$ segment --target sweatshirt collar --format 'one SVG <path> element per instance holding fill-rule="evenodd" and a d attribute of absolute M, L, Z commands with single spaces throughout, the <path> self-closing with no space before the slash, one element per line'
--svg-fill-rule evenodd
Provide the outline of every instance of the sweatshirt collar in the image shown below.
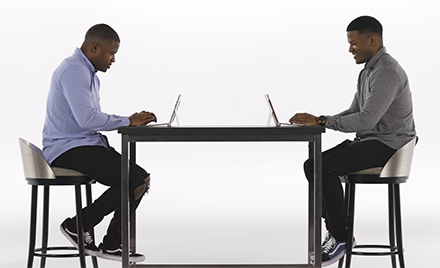
<path fill-rule="evenodd" d="M 387 52 L 385 47 L 383 47 L 377 51 L 375 55 L 371 58 L 372 59 L 365 64 L 365 69 L 374 69 L 374 68 L 380 57 L 386 53 Z"/>

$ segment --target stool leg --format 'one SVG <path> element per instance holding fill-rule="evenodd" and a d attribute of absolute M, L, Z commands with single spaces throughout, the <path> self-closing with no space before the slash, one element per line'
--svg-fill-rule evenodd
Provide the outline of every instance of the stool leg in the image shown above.
<path fill-rule="evenodd" d="M 394 188 L 394 184 L 389 184 L 388 186 L 389 194 L 388 192 L 389 212 L 389 241 L 391 249 L 390 250 L 391 252 L 395 252 L 395 248 L 394 250 L 396 238 L 395 237 L 395 209 L 394 211 L 395 204 L 394 200 L 395 200 Z M 396 259 L 394 254 L 392 254 L 391 256 L 392 268 L 396 268 Z"/>
<path fill-rule="evenodd" d="M 78 241 L 77 241 L 80 258 L 80 262 L 81 268 L 85 268 L 86 266 L 84 248 L 84 238 L 82 220 L 82 210 L 81 193 L 81 189 L 80 185 L 75 185 L 75 189 L 76 209 L 76 217 Z"/>
<path fill-rule="evenodd" d="M 401 216 L 400 195 L 400 191 L 399 184 L 395 184 L 394 186 L 395 202 L 396 222 L 396 229 L 397 243 L 399 260 L 400 266 L 401 268 L 405 268 L 404 257 L 403 246 L 402 227 Z"/>
<path fill-rule="evenodd" d="M 348 224 L 348 232 L 346 244 L 346 268 L 349 268 L 351 264 L 352 250 L 353 244 L 354 222 L 354 218 L 355 196 L 355 184 L 353 183 L 348 183 L 349 198 L 347 211 L 348 219 L 347 226 Z"/>
<path fill-rule="evenodd" d="M 32 185 L 31 204 L 30 226 L 29 244 L 28 259 L 27 268 L 32 268 L 35 250 L 36 232 L 36 223 L 37 213 L 38 189 L 36 185 Z"/>
<path fill-rule="evenodd" d="M 92 197 L 91 186 L 89 183 L 87 186 L 86 184 L 86 199 L 87 205 L 91 205 L 93 201 Z M 92 256 L 92 263 L 94 268 L 98 268 L 97 256 Z M 90 231 L 91 236 L 94 241 L 95 241 L 94 231 L 93 227 Z"/>
<path fill-rule="evenodd" d="M 339 260 L 338 264 L 338 268 L 342 268 L 343 266 L 345 256 L 344 256 Z"/>
<path fill-rule="evenodd" d="M 45 185 L 44 188 L 43 209 L 43 219 L 42 240 L 42 252 L 43 254 L 47 253 L 48 237 L 49 214 L 49 193 L 50 195 L 49 189 L 49 185 Z M 40 264 L 40 268 L 44 268 L 45 266 L 46 261 L 46 257 L 41 257 Z"/>

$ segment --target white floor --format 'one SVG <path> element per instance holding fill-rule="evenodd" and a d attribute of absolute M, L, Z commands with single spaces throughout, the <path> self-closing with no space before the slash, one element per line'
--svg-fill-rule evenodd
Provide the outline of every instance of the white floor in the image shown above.
<path fill-rule="evenodd" d="M 143 235 L 142 225 L 139 234 L 145 239 L 139 239 L 138 249 L 148 257 L 144 263 L 263 263 L 277 264 L 305 263 L 306 257 L 306 237 L 302 231 L 280 224 L 272 228 L 263 224 L 256 224 L 262 231 L 258 231 L 252 226 L 236 228 L 229 226 L 222 225 L 217 222 L 208 227 L 202 228 L 195 223 L 193 227 L 189 226 L 174 225 L 162 226 L 166 232 L 160 234 L 156 233 L 151 235 L 153 242 L 149 242 L 148 236 Z M 420 223 L 413 219 L 406 219 L 404 230 L 405 255 L 406 267 L 420 267 L 431 268 L 440 266 L 425 256 L 429 247 L 434 253 L 437 239 L 433 235 L 439 222 L 424 222 L 422 229 Z M 5 268 L 26 267 L 28 234 L 18 230 L 27 230 L 27 221 L 21 221 L 7 230 L 3 229 L 1 235 L 2 239 L 0 267 Z M 386 242 L 386 230 L 378 230 L 384 227 L 366 223 L 367 224 L 357 224 L 358 231 L 356 235 L 359 243 Z M 371 257 L 353 256 L 352 267 L 360 268 L 383 267 L 391 267 L 389 257 Z M 48 259 L 46 268 L 68 268 L 79 267 L 78 259 Z M 51 236 L 51 243 L 59 245 L 68 243 L 54 226 L 54 232 Z M 111 268 L 121 267 L 120 263 L 99 259 L 100 267 Z M 33 267 L 39 266 L 39 261 L 37 257 Z M 205 237 L 196 234 L 198 228 Z M 213 234 L 215 229 L 224 231 Z M 88 267 L 91 267 L 91 262 L 88 257 Z M 186 232 L 196 232 L 191 235 Z M 225 230 L 229 229 L 229 235 Z M 336 263 L 331 267 L 337 267 Z M 162 235 L 162 240 L 158 239 Z"/>
<path fill-rule="evenodd" d="M 183 147 L 173 144 L 173 148 L 179 149 L 172 154 L 165 152 L 166 156 L 149 160 L 152 166 L 157 166 L 151 191 L 138 209 L 137 230 L 137 250 L 147 256 L 145 263 L 236 263 L 287 264 L 307 262 L 307 192 L 308 186 L 300 168 L 284 172 L 292 160 L 288 157 L 282 157 L 271 163 L 268 168 L 254 168 L 264 166 L 269 158 L 250 158 L 248 151 L 256 155 L 262 150 L 267 155 L 277 155 L 286 151 L 281 144 L 270 144 L 266 146 L 257 146 L 253 144 L 235 145 L 237 153 L 227 155 L 220 146 L 213 145 L 193 146 L 201 157 L 186 160 L 196 163 L 203 168 L 195 169 L 191 166 L 163 167 L 167 163 L 180 163 L 175 158 L 188 158 Z M 436 268 L 440 266 L 430 258 L 432 252 L 436 252 L 437 241 L 436 232 L 439 225 L 438 208 L 439 203 L 437 181 L 433 180 L 432 187 L 426 187 L 427 176 L 414 173 L 414 180 L 401 187 L 405 259 L 407 268 Z M 26 267 L 28 245 L 30 189 L 22 180 L 15 180 L 8 189 L 20 189 L 23 196 L 18 202 L 14 202 L 16 193 L 0 189 L 2 218 L 0 232 L 0 268 Z M 359 244 L 387 243 L 387 208 L 386 187 L 364 186 L 356 188 L 356 203 L 355 236 Z M 51 203 L 49 244 L 55 246 L 70 244 L 57 229 L 66 216 L 74 215 L 73 189 L 67 187 L 58 187 L 51 192 L 51 200 L 63 200 Z M 352 262 L 353 268 L 374 268 L 391 267 L 390 258 L 354 256 Z M 47 268 L 70 268 L 79 267 L 78 259 L 47 260 Z M 106 217 L 96 228 L 97 243 L 101 242 L 110 218 Z M 215 161 L 202 157 L 212 148 L 229 158 L 219 158 Z M 121 267 L 120 263 L 99 259 L 100 267 L 109 268 Z M 107 188 L 95 184 L 92 194 L 96 197 Z M 225 177 L 218 166 L 228 166 L 231 171 Z M 305 152 L 305 145 L 298 144 L 298 150 Z M 421 163 L 414 170 L 422 170 L 425 163 Z M 303 156 L 299 155 L 294 163 L 300 163 Z M 183 180 L 181 174 L 185 174 L 192 180 Z M 40 266 L 37 258 L 33 267 Z M 146 156 L 140 156 L 141 159 L 151 159 Z"/>

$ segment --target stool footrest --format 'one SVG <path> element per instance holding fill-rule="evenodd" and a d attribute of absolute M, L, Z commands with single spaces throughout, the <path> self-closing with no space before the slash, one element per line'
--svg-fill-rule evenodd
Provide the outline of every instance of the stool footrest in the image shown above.
<path fill-rule="evenodd" d="M 397 246 L 385 245 L 358 245 L 353 248 L 352 255 L 356 255 L 373 256 L 381 256 L 396 255 L 398 254 L 398 250 Z M 390 251 L 375 252 L 355 251 L 354 250 L 359 248 L 363 248 L 382 249 L 389 249 Z"/>
<path fill-rule="evenodd" d="M 58 254 L 42 253 L 43 249 L 41 248 L 36 248 L 35 251 L 34 256 L 41 257 L 60 258 L 65 258 L 78 257 L 80 256 L 79 252 L 77 253 L 70 253 L 72 254 L 66 253 Z M 47 251 L 66 250 L 73 250 L 78 251 L 78 249 L 74 247 L 60 246 L 58 247 L 48 247 L 45 249 L 43 250 Z"/>

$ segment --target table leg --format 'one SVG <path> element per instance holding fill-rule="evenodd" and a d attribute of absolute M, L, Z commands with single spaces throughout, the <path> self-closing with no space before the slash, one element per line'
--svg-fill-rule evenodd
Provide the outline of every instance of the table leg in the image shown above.
<path fill-rule="evenodd" d="M 321 135 L 314 135 L 314 197 L 314 242 L 315 264 L 315 268 L 321 268 L 322 264 L 321 247 L 321 227 L 322 205 L 322 162 L 321 139 Z"/>
<path fill-rule="evenodd" d="M 311 264 L 311 257 L 315 252 L 314 242 L 315 232 L 314 234 L 315 226 L 315 219 L 314 210 L 315 206 L 314 189 L 313 185 L 309 183 L 308 186 L 308 260 L 308 264 Z M 312 158 L 314 155 L 314 144 L 313 142 L 309 142 L 309 158 Z"/>
<path fill-rule="evenodd" d="M 129 245 L 130 241 L 129 232 L 130 234 L 129 226 L 130 222 L 129 193 L 129 148 L 128 135 L 122 134 L 121 169 L 121 204 L 122 224 L 121 228 L 122 248 L 122 268 L 130 268 L 129 257 Z"/>
<path fill-rule="evenodd" d="M 137 252 L 136 245 L 136 211 L 133 211 L 133 212 L 130 219 L 130 250 Z M 130 156 L 129 161 L 133 163 L 136 163 L 136 144 L 135 142 L 131 142 L 130 145 Z"/>

